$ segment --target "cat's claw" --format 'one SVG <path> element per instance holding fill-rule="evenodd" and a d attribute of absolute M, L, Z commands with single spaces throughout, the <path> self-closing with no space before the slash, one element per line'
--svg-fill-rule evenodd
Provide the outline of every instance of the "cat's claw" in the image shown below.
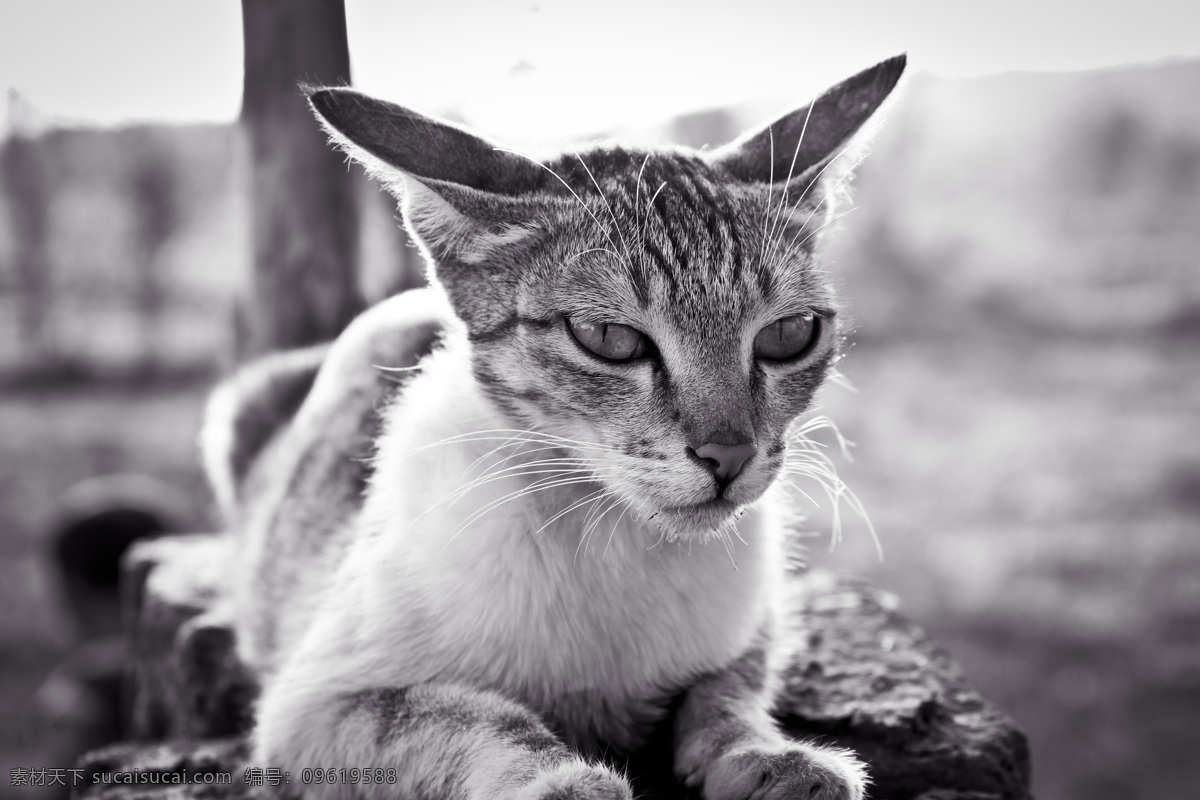
<path fill-rule="evenodd" d="M 792 745 L 781 748 L 766 746 L 749 746 L 736 748 L 726 753 L 709 767 L 703 786 L 704 800 L 864 800 L 868 780 L 865 768 L 850 751 L 810 746 Z"/>
<path fill-rule="evenodd" d="M 544 771 L 519 793 L 518 800 L 632 800 L 632 789 L 626 780 L 608 768 L 578 761 L 564 764 L 552 770 Z"/>

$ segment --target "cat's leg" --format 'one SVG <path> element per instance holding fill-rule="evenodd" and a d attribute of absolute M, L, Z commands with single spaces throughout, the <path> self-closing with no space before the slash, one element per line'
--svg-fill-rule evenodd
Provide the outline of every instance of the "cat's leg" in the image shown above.
<path fill-rule="evenodd" d="M 770 639 L 763 635 L 752 648 L 723 670 L 703 678 L 688 691 L 676 721 L 675 772 L 689 786 L 700 787 L 706 800 L 863 800 L 868 780 L 864 766 L 851 752 L 788 739 L 780 733 L 769 711 L 767 643 Z"/>
<path fill-rule="evenodd" d="M 441 798 L 465 800 L 632 800 L 632 791 L 626 781 L 610 769 L 589 763 L 569 750 L 532 711 L 495 693 L 455 684 L 420 684 L 405 688 L 382 688 L 346 693 L 333 686 L 311 687 L 305 691 L 268 691 L 260 705 L 255 740 L 255 760 L 264 767 L 279 767 L 290 774 L 290 789 L 298 789 L 304 798 Z M 371 779 L 382 776 L 385 782 L 301 784 L 304 769 L 320 768 L 370 769 Z"/>

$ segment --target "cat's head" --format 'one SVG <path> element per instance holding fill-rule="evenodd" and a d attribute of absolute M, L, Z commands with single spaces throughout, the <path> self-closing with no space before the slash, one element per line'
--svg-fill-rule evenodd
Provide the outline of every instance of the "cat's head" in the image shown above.
<path fill-rule="evenodd" d="M 906 64 L 903 55 L 866 70 L 762 130 L 713 151 L 595 148 L 539 160 L 504 149 L 460 128 L 345 89 L 315 89 L 309 100 L 336 141 L 398 194 L 406 224 L 429 260 L 431 279 L 443 287 L 470 340 L 474 373 L 483 390 L 518 426 L 572 440 L 596 477 L 645 518 L 654 518 L 672 535 L 701 534 L 719 528 L 766 491 L 783 463 L 789 426 L 809 405 L 838 351 L 838 319 L 835 299 L 819 261 L 819 248 L 843 170 L 829 167 L 893 89 Z"/>

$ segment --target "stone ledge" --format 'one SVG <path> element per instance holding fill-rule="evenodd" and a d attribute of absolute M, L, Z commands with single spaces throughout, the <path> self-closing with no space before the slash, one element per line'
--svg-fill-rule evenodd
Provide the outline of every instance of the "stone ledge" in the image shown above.
<path fill-rule="evenodd" d="M 221 535 L 186 535 L 139 542 L 130 549 L 123 562 L 123 599 L 126 628 L 130 633 L 132 704 L 129 726 L 131 737 L 138 740 L 199 739 L 226 736 L 246 731 L 250 724 L 249 707 L 257 693 L 255 680 L 235 655 L 233 624 L 223 601 L 223 579 L 229 568 L 231 543 Z"/>
<path fill-rule="evenodd" d="M 798 737 L 813 736 L 854 749 L 868 762 L 876 789 L 872 796 L 934 800 L 942 795 L 925 795 L 933 789 L 954 789 L 947 797 L 1027 798 L 1030 774 L 1027 740 L 1011 719 L 970 687 L 960 666 L 930 640 L 920 628 L 897 612 L 896 598 L 860 582 L 817 571 L 804 575 L 798 582 L 798 609 L 793 621 L 794 640 L 801 643 L 784 675 L 784 688 L 774 710 L 789 734 Z"/>
<path fill-rule="evenodd" d="M 895 598 L 860 582 L 817 571 L 796 577 L 796 615 L 788 622 L 793 652 L 775 712 L 790 735 L 851 747 L 870 763 L 875 800 L 1029 800 L 1029 752 L 1023 735 L 1007 715 L 971 690 L 960 668 L 915 625 L 897 612 Z M 126 600 L 133 639 L 134 735 L 141 739 L 168 739 L 160 744 L 124 744 L 91 753 L 80 763 L 89 776 L 131 772 L 158 775 L 160 783 L 124 785 L 100 782 L 76 787 L 77 797 L 128 800 L 226 798 L 236 800 L 263 792 L 243 784 L 247 709 L 256 692 L 253 679 L 233 655 L 233 632 L 221 604 L 221 578 L 229 562 L 229 541 L 221 535 L 194 535 L 139 543 L 126 558 Z M 662 726 L 630 766 L 639 777 L 639 797 L 663 800 L 693 796 L 673 784 L 669 774 L 669 728 Z M 185 772 L 231 772 L 232 785 L 162 784 L 162 776 L 180 776 Z"/>
<path fill-rule="evenodd" d="M 83 781 L 73 789 L 72 796 L 100 800 L 247 800 L 262 793 L 244 782 L 244 762 L 248 751 L 244 739 L 237 737 L 203 740 L 174 740 L 159 744 L 133 743 L 114 745 L 88 753 L 77 765 L 83 772 Z M 228 774 L 230 780 L 214 778 Z M 219 779 L 219 784 L 206 782 Z"/>

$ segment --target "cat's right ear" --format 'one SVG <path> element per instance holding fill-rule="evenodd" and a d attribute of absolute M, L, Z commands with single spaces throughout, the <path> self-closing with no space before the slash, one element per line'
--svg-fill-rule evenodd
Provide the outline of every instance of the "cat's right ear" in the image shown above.
<path fill-rule="evenodd" d="M 832 87 L 806 107 L 795 110 L 769 125 L 713 152 L 709 159 L 740 181 L 759 184 L 780 183 L 799 179 L 807 181 L 837 156 L 876 111 L 896 86 L 906 66 L 906 56 L 902 54 L 884 61 Z"/>

